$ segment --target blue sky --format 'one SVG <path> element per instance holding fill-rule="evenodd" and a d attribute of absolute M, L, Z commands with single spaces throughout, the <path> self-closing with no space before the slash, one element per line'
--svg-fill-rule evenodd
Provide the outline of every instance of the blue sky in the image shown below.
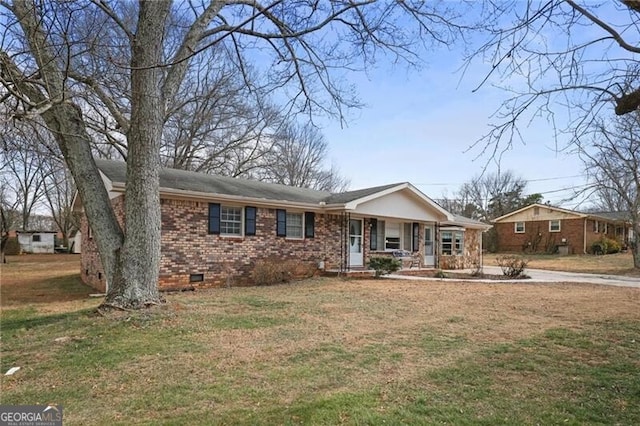
<path fill-rule="evenodd" d="M 320 124 L 330 147 L 330 159 L 351 182 L 351 189 L 397 182 L 409 181 L 433 198 L 441 198 L 444 192 L 451 196 L 460 185 L 483 171 L 495 172 L 499 168 L 487 153 L 483 155 L 479 147 L 468 149 L 489 131 L 492 115 L 509 95 L 504 91 L 487 84 L 473 94 L 473 89 L 482 81 L 488 69 L 479 62 L 462 74 L 463 56 L 461 50 L 441 48 L 425 52 L 425 66 L 419 70 L 408 70 L 401 66 L 393 68 L 381 61 L 377 68 L 366 73 L 350 73 L 349 82 L 355 84 L 360 98 L 366 107 L 352 113 L 344 128 L 337 121 L 323 120 Z M 560 149 L 566 144 L 562 138 L 556 140 L 551 124 L 542 116 L 532 121 L 522 120 L 518 126 L 525 143 L 517 143 L 501 156 L 500 166 L 502 170 L 511 170 L 528 181 L 527 193 L 542 192 L 545 201 L 571 208 L 577 207 L 580 200 L 568 201 L 575 189 L 585 185 L 583 166 L 578 156 L 565 154 Z M 566 125 L 559 114 L 559 126 Z"/>
<path fill-rule="evenodd" d="M 323 131 L 330 148 L 330 158 L 351 181 L 351 189 L 397 182 L 409 181 L 431 197 L 439 199 L 444 191 L 450 195 L 462 184 L 481 172 L 486 165 L 488 171 L 497 171 L 497 166 L 488 154 L 483 155 L 480 148 L 469 149 L 472 144 L 488 132 L 491 116 L 507 96 L 504 91 L 487 86 L 472 94 L 472 89 L 479 83 L 484 75 L 482 70 L 469 70 L 463 77 L 458 70 L 462 63 L 461 54 L 440 50 L 435 53 L 427 66 L 420 70 L 390 69 L 384 66 L 367 75 L 359 74 L 351 81 L 355 83 L 360 97 L 367 107 L 353 113 L 344 129 L 338 122 L 324 122 Z M 547 120 L 540 118 L 531 123 L 523 122 L 520 128 L 525 144 L 518 143 L 502 155 L 501 170 L 510 169 L 529 181 L 528 192 L 549 192 L 544 199 L 558 204 L 572 192 L 559 190 L 584 184 L 583 167 L 579 158 L 558 152 L 553 132 Z M 576 205 L 570 202 L 566 206 Z M 558 177 L 566 178 L 549 180 Z"/>

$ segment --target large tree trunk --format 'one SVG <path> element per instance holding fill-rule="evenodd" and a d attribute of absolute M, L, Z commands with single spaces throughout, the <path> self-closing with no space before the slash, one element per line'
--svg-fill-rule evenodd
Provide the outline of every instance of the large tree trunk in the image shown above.
<path fill-rule="evenodd" d="M 158 290 L 158 277 L 160 261 L 160 231 L 161 225 L 159 191 L 160 148 L 164 111 L 164 100 L 162 94 L 162 72 L 161 68 L 163 32 L 170 5 L 169 1 L 159 2 L 141 2 L 137 31 L 132 47 L 131 79 L 132 99 L 132 114 L 128 133 L 127 184 L 125 200 L 125 221 L 126 233 L 119 266 L 104 304 L 127 308 L 138 308 L 159 303 L 161 299 Z"/>

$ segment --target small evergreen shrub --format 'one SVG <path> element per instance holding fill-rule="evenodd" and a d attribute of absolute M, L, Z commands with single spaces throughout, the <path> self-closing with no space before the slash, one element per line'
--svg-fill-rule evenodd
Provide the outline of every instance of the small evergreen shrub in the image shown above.
<path fill-rule="evenodd" d="M 434 277 L 437 278 L 448 278 L 447 274 L 443 271 L 440 269 L 439 269 L 435 272 Z"/>
<path fill-rule="evenodd" d="M 525 269 L 528 264 L 529 260 L 521 256 L 513 255 L 503 255 L 497 257 L 496 260 L 498 265 L 501 268 L 504 275 L 512 278 L 525 277 L 524 272 Z"/>
<path fill-rule="evenodd" d="M 401 261 L 392 257 L 372 257 L 369 262 L 369 267 L 375 271 L 375 277 L 377 278 L 383 275 L 386 275 L 398 271 L 402 265 Z"/>
<path fill-rule="evenodd" d="M 598 240 L 593 242 L 591 246 L 591 253 L 597 255 L 612 254 L 617 253 L 621 251 L 621 244 L 617 241 L 603 236 L 602 238 Z"/>

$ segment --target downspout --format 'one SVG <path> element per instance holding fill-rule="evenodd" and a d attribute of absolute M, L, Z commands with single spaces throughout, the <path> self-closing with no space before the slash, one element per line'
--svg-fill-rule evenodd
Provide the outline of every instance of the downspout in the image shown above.
<path fill-rule="evenodd" d="M 587 249 L 586 251 L 587 243 L 587 218 L 584 219 L 583 239 L 583 254 L 587 254 Z"/>
<path fill-rule="evenodd" d="M 440 232 L 439 229 L 440 227 L 438 222 L 434 222 L 434 242 L 433 240 L 434 247 L 434 267 L 437 269 L 441 268 L 440 267 L 439 261 L 440 259 L 440 235 L 439 237 Z"/>
<path fill-rule="evenodd" d="M 479 254 L 480 270 L 482 273 L 483 269 L 483 241 L 484 231 L 482 230 L 480 230 L 480 237 Z"/>
<path fill-rule="evenodd" d="M 345 254 L 347 272 L 351 270 L 350 263 L 350 213 L 347 213 L 345 223 L 346 236 L 345 243 Z"/>

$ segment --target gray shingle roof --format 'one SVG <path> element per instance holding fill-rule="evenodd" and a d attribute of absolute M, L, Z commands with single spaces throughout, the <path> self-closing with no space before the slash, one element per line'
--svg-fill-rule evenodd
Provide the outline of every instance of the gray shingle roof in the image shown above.
<path fill-rule="evenodd" d="M 630 221 L 630 216 L 628 212 L 618 212 L 602 211 L 597 212 L 593 212 L 585 213 L 591 216 L 595 216 L 614 221 Z"/>
<path fill-rule="evenodd" d="M 329 192 L 271 183 L 267 183 L 254 180 L 221 176 L 167 168 L 162 168 L 160 172 L 160 189 L 187 191 L 204 194 L 233 196 L 274 201 L 282 201 L 298 203 L 317 204 L 321 202 L 328 204 L 344 204 L 403 184 L 398 183 L 333 194 Z M 96 164 L 102 173 L 114 183 L 126 184 L 126 163 L 121 161 L 103 160 L 96 159 Z M 483 223 L 454 214 L 455 221 L 450 223 L 472 226 L 487 226 Z"/>
<path fill-rule="evenodd" d="M 246 179 L 228 177 L 167 168 L 162 168 L 160 172 L 160 188 L 187 191 L 209 194 L 227 195 L 252 198 L 316 204 L 330 196 L 329 192 L 289 186 Z M 113 182 L 126 183 L 126 166 L 124 162 L 104 160 L 96 160 L 97 167 Z"/>
<path fill-rule="evenodd" d="M 332 194 L 324 200 L 328 204 L 338 204 L 347 203 L 351 201 L 359 199 L 394 187 L 402 184 L 399 183 L 395 183 L 381 186 L 368 188 L 357 190 L 340 193 L 336 193 Z"/>
<path fill-rule="evenodd" d="M 492 226 L 480 221 L 463 216 L 457 214 L 453 214 L 454 220 L 449 222 L 445 222 L 444 225 L 451 224 L 466 226 L 480 228 L 489 228 Z"/>

